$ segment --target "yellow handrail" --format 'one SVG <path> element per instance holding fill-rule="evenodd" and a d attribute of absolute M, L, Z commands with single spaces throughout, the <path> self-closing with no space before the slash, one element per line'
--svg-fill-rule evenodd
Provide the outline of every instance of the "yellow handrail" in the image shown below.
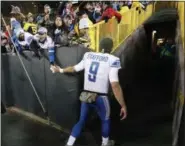
<path fill-rule="evenodd" d="M 179 19 L 181 28 L 181 37 L 183 45 L 184 52 L 185 54 L 185 37 L 184 39 L 185 31 L 185 27 L 184 29 L 185 25 L 184 27 L 185 23 L 185 17 L 184 19 L 185 15 L 184 17 L 185 11 L 185 2 L 178 2 L 177 7 L 179 15 Z"/>
<path fill-rule="evenodd" d="M 122 17 L 122 21 L 118 24 L 117 20 L 114 16 L 112 19 L 110 19 L 106 24 L 104 20 L 96 24 L 89 28 L 91 43 L 90 48 L 98 53 L 99 49 L 99 43 L 102 38 L 106 37 L 110 37 L 113 39 L 114 45 L 113 50 L 115 50 L 126 38 L 146 20 L 155 12 L 161 9 L 168 8 L 177 8 L 179 13 L 179 17 L 181 24 L 181 35 L 183 42 L 183 49 L 184 47 L 184 16 L 185 10 L 184 12 L 185 6 L 185 2 L 176 2 L 170 1 L 172 2 L 156 2 L 151 4 L 147 6 L 146 10 L 141 9 L 138 4 L 135 4 L 136 7 L 133 7 L 127 11 L 125 10 L 122 14 L 121 12 Z M 137 11 L 136 9 L 137 6 Z"/>
<path fill-rule="evenodd" d="M 113 50 L 115 50 L 131 33 L 140 25 L 149 17 L 152 15 L 153 9 L 153 5 L 151 4 L 152 5 L 148 5 L 146 10 L 140 9 L 136 10 L 136 7 L 134 7 L 127 11 L 124 11 L 122 14 L 122 19 L 120 23 L 118 24 L 117 20 L 114 16 L 112 19 L 110 19 L 106 24 L 105 21 L 102 21 L 90 27 L 89 30 L 90 37 L 92 41 L 91 42 L 90 48 L 95 51 L 98 52 L 99 50 L 99 43 L 102 38 L 106 37 L 110 37 L 113 39 L 114 45 Z M 95 33 L 92 33 L 93 32 Z"/>

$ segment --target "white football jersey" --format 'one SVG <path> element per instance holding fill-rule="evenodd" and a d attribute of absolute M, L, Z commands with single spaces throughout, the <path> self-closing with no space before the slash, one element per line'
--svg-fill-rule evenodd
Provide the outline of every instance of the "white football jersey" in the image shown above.
<path fill-rule="evenodd" d="M 29 46 L 33 39 L 33 35 L 27 32 L 24 32 L 24 41 L 18 41 L 18 43 L 22 46 L 24 46 L 28 45 Z"/>
<path fill-rule="evenodd" d="M 49 49 L 54 47 L 54 43 L 51 37 L 47 36 L 46 41 L 45 39 L 44 43 L 39 42 L 39 35 L 37 34 L 35 35 L 34 36 L 34 40 L 36 40 L 38 44 L 40 47 L 40 48 L 45 49 Z"/>
<path fill-rule="evenodd" d="M 84 69 L 85 70 L 84 75 L 84 90 L 100 93 L 104 93 L 107 94 L 108 92 L 109 86 L 109 82 L 117 82 L 119 81 L 118 76 L 118 71 L 121 67 L 119 58 L 109 54 L 105 53 L 100 53 L 89 52 L 85 53 L 83 58 L 81 62 L 74 67 L 75 71 L 80 71 Z"/>

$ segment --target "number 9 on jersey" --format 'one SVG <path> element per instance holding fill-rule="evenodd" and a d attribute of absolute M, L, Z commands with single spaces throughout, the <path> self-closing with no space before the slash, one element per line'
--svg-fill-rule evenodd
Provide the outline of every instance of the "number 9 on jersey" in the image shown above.
<path fill-rule="evenodd" d="M 92 62 L 90 67 L 88 76 L 88 80 L 92 82 L 96 82 L 96 77 L 99 67 L 99 62 Z"/>

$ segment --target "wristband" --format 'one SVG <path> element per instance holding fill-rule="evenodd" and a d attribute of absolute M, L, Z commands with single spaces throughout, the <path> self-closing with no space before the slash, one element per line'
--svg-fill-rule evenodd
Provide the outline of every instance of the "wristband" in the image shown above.
<path fill-rule="evenodd" d="M 64 70 L 62 69 L 59 70 L 60 73 L 64 73 Z"/>

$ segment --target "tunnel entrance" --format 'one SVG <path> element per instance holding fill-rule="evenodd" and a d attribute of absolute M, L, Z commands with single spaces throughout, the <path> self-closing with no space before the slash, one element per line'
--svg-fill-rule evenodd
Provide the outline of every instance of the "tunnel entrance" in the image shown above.
<path fill-rule="evenodd" d="M 161 97 L 156 100 L 163 102 L 172 102 L 173 100 L 173 86 L 175 73 L 176 51 L 175 43 L 176 31 L 176 27 L 177 21 L 175 20 L 171 20 L 173 21 L 168 21 L 160 23 L 145 25 L 146 34 L 148 39 L 148 48 L 150 48 L 149 52 L 152 53 L 148 56 L 152 56 L 149 59 L 149 64 L 148 68 L 150 72 L 149 73 L 150 76 L 153 81 L 151 83 L 157 86 L 155 87 L 158 88 L 162 97 Z M 164 51 L 167 51 L 171 54 L 165 54 L 166 52 Z"/>
<path fill-rule="evenodd" d="M 172 137 L 171 133 L 173 117 L 173 111 L 174 81 L 176 65 L 176 57 L 175 38 L 176 34 L 177 14 L 176 10 L 164 10 L 153 16 L 149 21 L 144 24 L 143 33 L 138 33 L 140 39 L 133 38 L 134 47 L 136 51 L 130 61 L 135 60 L 134 63 L 129 63 L 134 67 L 125 73 L 128 75 L 124 75 L 124 70 L 122 74 L 127 77 L 132 70 L 132 79 L 125 86 L 124 77 L 122 83 L 123 89 L 128 106 L 128 114 L 131 114 L 128 117 L 128 121 L 125 122 L 123 129 L 125 137 L 128 137 L 128 133 L 132 138 L 132 140 L 138 139 L 144 139 L 148 142 L 144 142 L 158 145 L 171 144 Z M 162 55 L 163 48 L 167 46 L 171 47 L 170 50 L 172 54 L 170 57 Z M 124 136 L 120 136 L 120 139 L 125 139 Z M 170 15 L 172 17 L 167 17 L 166 15 Z M 163 42 L 159 43 L 162 38 Z M 128 127 L 128 131 L 124 130 Z M 145 37 L 140 35 L 146 35 Z"/>
<path fill-rule="evenodd" d="M 124 121 L 120 123 L 119 117 L 119 113 L 120 107 L 113 97 L 111 98 L 112 130 L 112 137 L 119 143 L 126 143 L 132 141 L 131 145 L 136 143 L 145 145 L 149 144 L 160 145 L 171 145 L 172 136 L 171 132 L 172 130 L 173 112 L 173 97 L 174 93 L 173 89 L 176 63 L 175 54 L 176 56 L 176 48 L 174 47 L 172 52 L 174 56 L 170 57 L 161 57 L 162 46 L 171 41 L 175 47 L 176 25 L 177 21 L 177 17 L 166 17 L 166 13 L 170 15 L 172 14 L 166 11 L 159 12 L 163 14 L 159 15 L 163 17 L 165 12 L 165 19 L 155 15 L 147 22 L 144 25 L 134 32 L 134 34 L 127 39 L 114 54 L 121 59 L 123 69 L 119 72 L 120 82 L 123 90 L 127 105 L 128 111 L 128 118 Z M 92 125 L 96 125 L 93 120 L 91 127 L 91 131 L 95 131 L 96 127 Z M 163 40 L 163 44 L 157 46 L 162 38 Z M 176 10 L 170 10 L 174 15 L 177 13 Z M 100 132 L 95 134 L 99 138 L 101 133 Z"/>

